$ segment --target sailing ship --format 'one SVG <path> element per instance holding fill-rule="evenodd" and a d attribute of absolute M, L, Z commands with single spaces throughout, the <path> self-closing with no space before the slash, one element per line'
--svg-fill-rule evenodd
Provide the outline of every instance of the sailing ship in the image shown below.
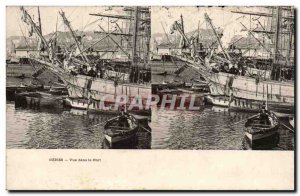
<path fill-rule="evenodd" d="M 109 27 L 106 32 L 100 25 L 101 33 L 106 35 L 86 49 L 82 47 L 82 36 L 77 35 L 63 11 L 58 12 L 63 22 L 69 31 L 75 45 L 76 54 L 72 51 L 65 50 L 65 52 L 61 52 L 57 51 L 56 42 L 54 39 L 46 40 L 42 33 L 41 23 L 35 23 L 32 18 L 25 9 L 21 6 L 22 19 L 39 38 L 39 50 L 41 51 L 39 56 L 30 56 L 31 63 L 42 67 L 41 69 L 47 68 L 61 79 L 68 89 L 69 100 L 68 104 L 72 106 L 74 100 L 79 99 L 88 100 L 89 104 L 86 104 L 86 108 L 92 108 L 96 110 L 101 110 L 99 103 L 112 104 L 119 102 L 119 106 L 128 105 L 123 99 L 122 102 L 116 98 L 121 95 L 127 97 L 127 102 L 130 102 L 137 97 L 141 98 L 144 106 L 146 104 L 146 100 L 151 94 L 151 89 L 149 73 L 147 70 L 150 36 L 150 7 L 124 7 L 124 11 L 129 14 L 125 15 L 91 14 L 89 15 L 105 17 L 108 18 L 108 26 L 111 19 L 122 20 L 127 24 L 126 32 L 115 22 L 117 30 L 112 31 Z M 98 57 L 99 63 L 85 54 L 96 44 L 100 44 L 105 38 L 109 38 L 113 42 L 119 54 L 120 53 L 127 58 L 119 60 L 113 59 L 105 61 Z M 122 36 L 122 43 L 118 43 L 113 36 Z M 88 74 L 83 74 L 83 70 L 89 70 Z M 149 109 L 143 109 L 142 112 L 149 111 Z M 116 66 L 117 62 L 119 66 L 117 71 Z M 109 71 L 108 67 L 113 69 Z"/>
<path fill-rule="evenodd" d="M 180 33 L 182 38 L 181 43 L 182 49 L 182 53 L 176 57 L 187 63 L 201 74 L 209 84 L 210 93 L 207 97 L 207 102 L 215 105 L 227 107 L 232 109 L 256 111 L 261 110 L 264 101 L 268 98 L 269 109 L 281 113 L 294 113 L 294 82 L 290 77 L 288 81 L 284 76 L 283 70 L 287 69 L 293 72 L 294 68 L 294 11 L 293 7 L 273 7 L 267 8 L 272 13 L 244 12 L 235 11 L 234 13 L 245 14 L 252 16 L 264 17 L 270 19 L 270 31 L 262 26 L 262 30 L 254 29 L 249 29 L 241 23 L 248 32 L 269 55 L 269 59 L 245 58 L 240 54 L 236 55 L 231 54 L 228 49 L 224 48 L 221 41 L 222 35 L 217 29 L 208 15 L 205 13 L 205 20 L 212 31 L 220 48 L 221 52 L 216 54 L 213 49 L 206 51 L 203 55 L 202 50 L 199 50 L 198 43 L 193 39 L 189 39 L 184 32 L 183 18 L 181 15 L 181 20 L 175 22 L 172 27 L 172 31 L 176 30 Z M 267 46 L 254 36 L 254 33 L 262 33 L 270 38 L 271 43 Z M 252 62 L 252 64 L 262 61 L 268 69 L 262 69 L 260 65 L 258 68 L 251 68 L 246 66 L 246 60 Z M 225 71 L 215 68 L 224 66 L 235 68 L 234 72 Z M 237 68 L 240 64 L 246 70 L 239 71 Z"/>

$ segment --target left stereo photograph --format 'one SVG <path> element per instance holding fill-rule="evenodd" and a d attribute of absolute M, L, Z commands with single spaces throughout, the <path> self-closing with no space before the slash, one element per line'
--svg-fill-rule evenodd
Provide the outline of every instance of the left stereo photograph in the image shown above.
<path fill-rule="evenodd" d="M 7 149 L 107 149 L 149 149 L 151 145 L 151 129 L 149 125 L 151 118 L 151 71 L 148 62 L 150 52 L 151 20 L 150 7 L 25 7 L 7 7 L 7 17 L 10 21 L 7 25 L 7 57 L 6 68 L 7 82 L 6 86 L 7 92 Z"/>

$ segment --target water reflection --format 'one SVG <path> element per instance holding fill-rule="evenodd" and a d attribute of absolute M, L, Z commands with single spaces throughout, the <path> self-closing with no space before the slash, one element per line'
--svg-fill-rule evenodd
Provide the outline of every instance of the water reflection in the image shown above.
<path fill-rule="evenodd" d="M 152 120 L 151 125 L 153 132 L 152 137 L 152 148 L 159 149 L 192 149 L 215 150 L 239 150 L 248 149 L 245 147 L 244 134 L 244 120 L 255 114 L 244 112 L 236 112 L 230 111 L 226 108 L 212 106 L 204 106 L 198 111 L 188 111 L 184 110 L 178 111 L 165 110 L 163 111 L 153 107 L 152 114 Z M 279 134 L 280 140 L 277 141 L 273 139 L 277 145 L 269 145 L 273 143 L 268 142 L 268 149 L 285 150 L 294 150 L 294 135 L 282 127 L 279 127 Z M 267 149 L 259 146 L 252 146 L 252 149 Z"/>
<path fill-rule="evenodd" d="M 13 102 L 6 104 L 7 110 L 7 148 L 57 149 L 95 149 L 104 148 L 104 136 L 103 134 L 104 130 L 103 126 L 93 126 L 108 120 L 114 116 L 110 115 L 87 113 L 89 112 L 83 110 L 49 109 L 41 109 L 15 108 Z M 137 135 L 137 141 L 134 146 L 126 147 L 119 146 L 118 148 L 150 148 L 151 144 L 151 138 L 148 134 L 144 136 L 142 132 Z"/>
<path fill-rule="evenodd" d="M 267 142 L 267 146 L 263 146 L 255 144 L 249 145 L 249 141 L 246 140 L 244 132 L 244 120 L 254 114 L 243 112 L 232 112 L 225 108 L 206 106 L 201 106 L 200 111 L 172 110 L 159 110 L 156 108 L 152 108 L 152 116 L 149 124 L 152 129 L 151 133 L 141 130 L 136 135 L 135 141 L 115 146 L 109 146 L 104 138 L 104 130 L 103 126 L 93 126 L 105 121 L 113 117 L 113 115 L 109 115 L 90 113 L 83 110 L 67 109 L 39 109 L 15 108 L 14 102 L 9 102 L 6 104 L 7 144 L 7 148 L 60 149 L 98 149 L 102 148 L 131 149 L 184 149 L 223 150 L 263 149 L 284 150 L 294 150 L 294 134 L 290 132 L 283 127 L 279 128 L 278 140 L 272 138 L 272 142 Z"/>

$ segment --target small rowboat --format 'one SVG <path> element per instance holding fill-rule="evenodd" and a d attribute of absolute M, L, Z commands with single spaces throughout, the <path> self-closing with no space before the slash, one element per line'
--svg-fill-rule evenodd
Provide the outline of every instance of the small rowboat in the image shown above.
<path fill-rule="evenodd" d="M 136 120 L 133 116 L 128 114 L 129 113 L 122 112 L 122 114 L 116 118 L 114 118 L 110 120 L 105 124 L 104 129 L 105 129 L 104 134 L 105 139 L 106 139 L 111 147 L 116 144 L 119 143 L 129 141 L 135 138 L 138 128 L 138 124 Z"/>
<path fill-rule="evenodd" d="M 249 139 L 252 143 L 254 141 L 263 139 L 268 138 L 278 133 L 278 129 L 280 125 L 280 123 L 278 119 L 274 113 L 267 110 L 262 110 L 259 114 L 254 116 L 254 117 L 249 118 L 245 124 L 245 134 Z"/>

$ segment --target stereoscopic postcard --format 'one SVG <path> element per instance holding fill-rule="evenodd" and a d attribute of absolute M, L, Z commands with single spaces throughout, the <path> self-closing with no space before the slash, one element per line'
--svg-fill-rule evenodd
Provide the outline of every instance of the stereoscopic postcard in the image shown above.
<path fill-rule="evenodd" d="M 295 8 L 291 6 L 240 7 L 170 6 L 22 6 L 6 6 L 6 110 L 7 190 L 290 190 L 294 190 L 295 146 Z"/>

